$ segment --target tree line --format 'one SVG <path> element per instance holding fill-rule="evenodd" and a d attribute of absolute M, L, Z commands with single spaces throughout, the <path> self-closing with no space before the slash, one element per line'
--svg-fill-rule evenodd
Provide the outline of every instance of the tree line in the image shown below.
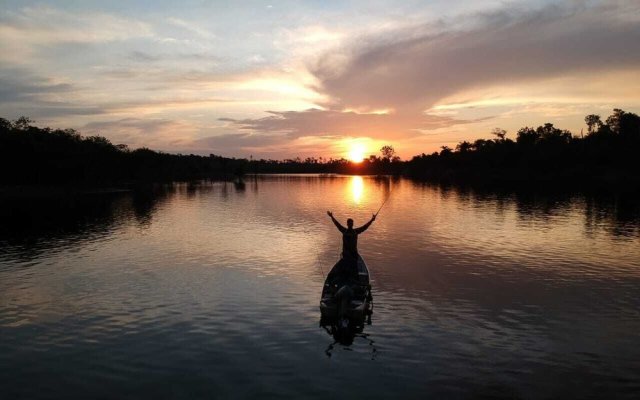
<path fill-rule="evenodd" d="M 171 154 L 143 148 L 132 150 L 125 145 L 113 144 L 103 136 L 83 136 L 74 129 L 53 129 L 34 126 L 32 121 L 24 116 L 13 121 L 0 118 L 0 184 L 88 184 L 95 185 L 134 182 L 153 182 L 201 179 L 234 179 L 248 173 L 333 173 L 356 174 L 401 174 L 420 179 L 457 182 L 556 182 L 586 184 L 592 182 L 637 184 L 640 180 L 638 156 L 640 149 L 640 116 L 616 108 L 605 120 L 594 114 L 585 117 L 587 132 L 578 136 L 547 123 L 536 128 L 524 127 L 517 131 L 515 140 L 509 138 L 507 131 L 497 128 L 492 131 L 494 139 L 480 139 L 460 142 L 454 149 L 445 146 L 438 152 L 418 155 L 407 161 L 400 161 L 391 145 L 382 147 L 380 156 L 372 155 L 358 164 L 345 159 L 301 158 L 281 160 L 228 158 L 212 154 L 208 156 Z"/>
<path fill-rule="evenodd" d="M 99 136 L 82 137 L 77 130 L 41 128 L 32 125 L 32 121 L 24 117 L 11 121 L 0 117 L 0 183 L 9 185 L 22 184 L 89 184 L 94 185 L 133 182 L 153 182 L 209 178 L 222 179 L 229 178 L 243 172 L 248 161 L 212 155 L 208 156 L 170 154 L 143 148 L 131 150 L 125 145 L 114 145 L 107 138 Z"/>
<path fill-rule="evenodd" d="M 344 158 L 335 159 L 333 158 L 314 157 L 279 160 L 264 159 L 256 160 L 251 159 L 247 165 L 249 173 L 324 173 L 378 175 L 401 174 L 404 170 L 406 166 L 395 153 L 395 149 L 390 145 L 385 145 L 380 150 L 380 156 L 375 155 L 371 155 L 360 162 L 356 163 Z"/>
<path fill-rule="evenodd" d="M 415 156 L 408 163 L 407 174 L 422 179 L 457 182 L 515 183 L 558 183 L 563 185 L 616 184 L 631 184 L 638 186 L 640 179 L 639 153 L 640 149 L 640 116 L 617 108 L 603 121 L 599 115 L 592 114 L 585 117 L 587 134 L 573 135 L 570 131 L 557 128 L 550 122 L 536 128 L 524 127 L 517 131 L 515 140 L 508 138 L 507 131 L 497 128 L 492 131 L 494 139 L 478 139 L 473 142 L 465 141 L 459 143 L 454 149 L 444 146 L 437 152 Z"/>

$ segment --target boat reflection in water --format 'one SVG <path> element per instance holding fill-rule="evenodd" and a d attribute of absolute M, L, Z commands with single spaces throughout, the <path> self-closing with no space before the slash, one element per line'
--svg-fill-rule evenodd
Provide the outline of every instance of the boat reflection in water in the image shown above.
<path fill-rule="evenodd" d="M 368 335 L 363 333 L 365 324 L 371 326 L 371 318 L 373 311 L 373 299 L 371 289 L 369 271 L 363 259 L 359 256 L 357 262 L 357 278 L 351 280 L 347 283 L 341 281 L 339 270 L 346 261 L 342 259 L 335 265 L 327 276 L 324 284 L 320 301 L 320 309 L 321 313 L 320 326 L 326 330 L 333 338 L 334 342 L 330 344 L 325 353 L 330 357 L 335 344 L 350 346 L 357 336 L 366 339 L 372 347 L 372 360 L 376 356 L 376 351 L 373 340 L 369 339 Z"/>

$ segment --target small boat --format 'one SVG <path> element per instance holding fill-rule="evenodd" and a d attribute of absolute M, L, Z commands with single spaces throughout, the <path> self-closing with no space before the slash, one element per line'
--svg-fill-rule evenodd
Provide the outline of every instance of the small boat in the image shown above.
<path fill-rule="evenodd" d="M 353 294 L 351 297 L 346 315 L 349 319 L 358 324 L 362 323 L 367 316 L 371 315 L 373 307 L 369 271 L 362 257 L 358 255 L 357 268 L 357 281 L 350 285 Z M 339 287 L 333 282 L 333 278 L 336 274 L 336 269 L 340 263 L 339 261 L 328 274 L 323 287 L 320 303 L 320 307 L 322 319 L 334 319 L 338 317 L 338 310 L 340 303 L 335 297 Z"/>

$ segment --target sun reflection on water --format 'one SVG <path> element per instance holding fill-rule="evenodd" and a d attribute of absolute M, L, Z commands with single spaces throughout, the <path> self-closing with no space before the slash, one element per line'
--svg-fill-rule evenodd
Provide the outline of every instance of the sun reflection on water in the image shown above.
<path fill-rule="evenodd" d="M 364 182 L 362 177 L 360 176 L 353 176 L 350 183 L 353 200 L 356 204 L 360 204 L 361 201 L 363 196 L 364 190 Z"/>

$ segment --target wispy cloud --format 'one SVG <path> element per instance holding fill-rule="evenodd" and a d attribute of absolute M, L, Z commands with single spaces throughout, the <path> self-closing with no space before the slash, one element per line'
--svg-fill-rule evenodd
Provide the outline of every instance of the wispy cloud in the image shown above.
<path fill-rule="evenodd" d="M 107 110 L 93 104 L 79 104 L 67 99 L 77 88 L 70 82 L 62 82 L 32 74 L 27 71 L 16 68 L 0 68 L 0 105 L 6 117 L 16 117 L 20 115 L 31 116 L 38 116 L 38 118 L 53 118 L 61 116 L 82 115 L 95 115 L 103 113 Z"/>
<path fill-rule="evenodd" d="M 9 103 L 19 101 L 32 101 L 48 94 L 55 94 L 66 93 L 73 90 L 73 84 L 66 82 L 56 82 L 48 78 L 30 74 L 20 69 L 14 68 L 7 68 L 5 69 L 0 69 L 0 103 Z"/>
<path fill-rule="evenodd" d="M 290 139 L 283 135 L 274 134 L 274 135 L 243 133 L 227 133 L 198 139 L 193 143 L 198 147 L 202 147 L 216 151 L 226 151 L 230 150 L 243 151 L 258 150 L 265 147 L 282 144 L 290 141 Z"/>
<path fill-rule="evenodd" d="M 221 120 L 231 123 L 232 127 L 243 130 L 271 133 L 285 133 L 291 138 L 295 138 L 311 136 L 332 136 L 367 137 L 385 139 L 391 136 L 398 138 L 420 135 L 420 131 L 439 128 L 467 122 L 456 120 L 444 116 L 424 115 L 409 115 L 383 112 L 375 113 L 361 113 L 349 111 L 309 109 L 304 111 L 289 111 L 283 112 L 269 111 L 270 116 L 256 119 L 244 119 L 240 120 L 225 118 Z"/>
<path fill-rule="evenodd" d="M 107 13 L 93 12 L 68 12 L 45 6 L 27 7 L 15 12 L 6 12 L 0 20 L 0 26 L 1 48 L 4 55 L 10 57 L 4 61 L 26 62 L 34 47 L 49 45 L 57 43 L 92 43 L 118 41 L 138 37 L 149 37 L 153 35 L 153 31 L 150 25 L 144 22 Z"/>
<path fill-rule="evenodd" d="M 204 28 L 198 25 L 192 21 L 185 21 L 185 20 L 173 17 L 167 19 L 168 23 L 176 27 L 178 27 L 203 39 L 210 40 L 216 39 L 216 35 Z"/>
<path fill-rule="evenodd" d="M 164 118 L 139 118 L 132 117 L 113 120 L 103 120 L 91 122 L 84 125 L 81 129 L 84 134 L 106 136 L 116 143 L 124 143 L 134 147 L 142 147 L 155 143 L 154 149 L 166 150 L 178 148 L 182 147 L 193 142 L 197 128 L 191 123 Z"/>

